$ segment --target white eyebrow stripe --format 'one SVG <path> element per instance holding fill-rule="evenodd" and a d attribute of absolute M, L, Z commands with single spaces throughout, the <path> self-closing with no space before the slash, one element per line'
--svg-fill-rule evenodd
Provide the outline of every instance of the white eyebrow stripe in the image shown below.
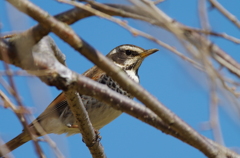
<path fill-rule="evenodd" d="M 135 51 L 138 52 L 143 52 L 143 50 L 137 47 L 130 46 L 126 45 L 122 46 L 121 45 L 120 49 L 129 50 Z"/>
<path fill-rule="evenodd" d="M 116 53 L 116 49 L 114 49 L 109 53 L 111 54 L 115 54 Z"/>

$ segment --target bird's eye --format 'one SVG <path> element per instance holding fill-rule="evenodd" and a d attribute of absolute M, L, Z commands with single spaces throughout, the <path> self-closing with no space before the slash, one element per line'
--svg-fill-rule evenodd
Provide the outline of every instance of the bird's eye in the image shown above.
<path fill-rule="evenodd" d="M 128 50 L 127 49 L 125 53 L 127 54 L 125 55 L 129 55 L 128 56 L 132 54 L 132 51 Z"/>

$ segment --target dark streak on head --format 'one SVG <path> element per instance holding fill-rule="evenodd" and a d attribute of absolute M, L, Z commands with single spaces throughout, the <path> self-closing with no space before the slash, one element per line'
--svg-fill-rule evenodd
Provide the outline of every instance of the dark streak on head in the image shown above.
<path fill-rule="evenodd" d="M 113 49 L 110 54 L 107 55 L 107 57 L 111 59 L 115 62 L 121 65 L 124 65 L 124 62 L 128 59 L 132 58 L 139 55 L 141 53 L 135 50 L 134 49 L 135 48 L 143 51 L 145 50 L 137 46 L 128 44 L 124 44 L 126 45 L 121 45 Z M 128 49 L 132 47 L 133 49 L 131 50 L 132 49 Z M 114 52 L 115 49 L 115 53 L 111 53 Z"/>

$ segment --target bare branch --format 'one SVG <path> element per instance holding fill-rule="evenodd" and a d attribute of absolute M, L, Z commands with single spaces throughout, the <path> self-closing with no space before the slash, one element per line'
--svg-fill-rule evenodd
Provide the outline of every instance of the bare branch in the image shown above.
<path fill-rule="evenodd" d="M 1 148 L 0 149 L 0 153 L 3 153 L 3 155 L 6 155 L 5 158 L 9 158 L 10 157 L 11 158 L 11 156 L 7 155 L 6 154 L 10 152 L 8 149 L 9 148 L 5 145 L 5 141 L 4 143 L 3 141 L 0 137 L 0 144 Z"/>
<path fill-rule="evenodd" d="M 218 109 L 218 99 L 216 91 L 216 83 L 213 83 L 215 78 L 214 78 L 210 81 L 212 81 L 211 88 L 211 94 L 210 92 L 211 97 L 209 98 L 211 98 L 210 107 L 210 118 L 209 122 L 213 133 L 214 139 L 218 144 L 224 145 L 224 141 L 222 135 L 221 128 L 219 120 Z"/>
<path fill-rule="evenodd" d="M 158 4 L 165 1 L 166 0 L 155 0 L 154 2 L 153 0 L 154 4 L 158 5 L 156 4 Z"/>
<path fill-rule="evenodd" d="M 198 0 L 198 5 L 199 15 L 201 27 L 204 31 L 206 31 L 210 30 L 210 26 L 208 20 L 208 18 L 206 10 L 206 0 Z"/>
<path fill-rule="evenodd" d="M 218 12 L 220 12 L 228 19 L 239 28 L 240 28 L 240 22 L 236 17 L 223 7 L 220 3 L 215 0 L 209 0 L 210 4 L 211 2 L 212 7 L 214 7 L 220 11 Z"/>
<path fill-rule="evenodd" d="M 92 125 L 88 116 L 88 114 L 85 107 L 82 102 L 81 98 L 78 93 L 73 90 L 69 90 L 65 92 L 69 106 L 74 115 L 74 116 L 78 122 L 78 127 L 81 132 L 83 139 L 90 151 L 93 157 L 94 158 L 104 158 L 106 157 L 103 147 L 99 141 L 98 138 L 99 137 L 97 133 L 95 133 Z"/>
<path fill-rule="evenodd" d="M 195 31 L 199 33 L 203 33 L 203 34 L 215 36 L 224 38 L 237 44 L 240 44 L 240 39 L 237 38 L 229 35 L 225 33 L 219 33 L 207 30 L 203 30 L 192 28 L 186 28 L 187 31 L 187 29 L 191 31 Z"/>

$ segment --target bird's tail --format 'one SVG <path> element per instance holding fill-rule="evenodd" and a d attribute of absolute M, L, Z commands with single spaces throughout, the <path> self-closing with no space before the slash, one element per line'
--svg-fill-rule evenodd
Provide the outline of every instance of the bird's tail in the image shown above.
<path fill-rule="evenodd" d="M 0 146 L 0 157 L 1 157 L 12 151 L 22 145 L 30 140 L 31 140 L 31 139 L 30 135 L 26 132 L 23 132 L 8 142 L 4 145 Z"/>

